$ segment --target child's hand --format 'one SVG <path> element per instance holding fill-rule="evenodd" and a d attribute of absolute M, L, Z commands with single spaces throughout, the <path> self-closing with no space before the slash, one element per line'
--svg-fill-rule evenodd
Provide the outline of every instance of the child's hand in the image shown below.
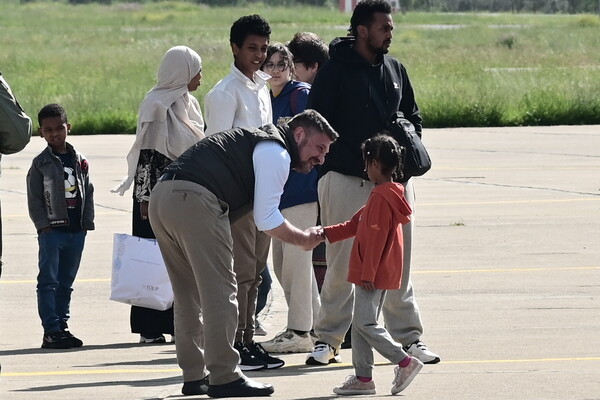
<path fill-rule="evenodd" d="M 307 236 L 307 242 L 301 246 L 305 251 L 313 250 L 316 246 L 324 240 L 322 232 L 322 228 L 318 227 L 311 227 L 304 231 Z"/>
<path fill-rule="evenodd" d="M 364 281 L 363 279 L 361 287 L 362 287 L 363 291 L 364 290 L 370 291 L 375 290 L 374 283 L 371 281 Z"/>
<path fill-rule="evenodd" d="M 317 226 L 317 233 L 321 240 L 324 241 L 325 241 L 326 237 L 324 229 L 322 226 Z"/>

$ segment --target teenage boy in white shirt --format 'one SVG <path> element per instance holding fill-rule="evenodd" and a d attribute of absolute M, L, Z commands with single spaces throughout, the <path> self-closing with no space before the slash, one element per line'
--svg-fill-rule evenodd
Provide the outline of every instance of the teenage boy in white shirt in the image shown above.
<path fill-rule="evenodd" d="M 206 96 L 204 100 L 207 136 L 219 132 L 238 127 L 257 128 L 272 123 L 272 111 L 270 95 L 266 83 L 270 76 L 259 69 L 265 61 L 270 38 L 271 30 L 268 23 L 260 16 L 256 14 L 242 17 L 235 21 L 230 30 L 230 43 L 234 59 L 230 73 L 215 85 Z M 270 356 L 258 343 L 254 342 L 255 315 L 258 287 L 261 282 L 261 272 L 266 267 L 271 237 L 256 228 L 252 211 L 231 225 L 233 241 L 234 265 L 238 289 L 237 297 L 239 312 L 239 318 L 234 347 L 240 354 L 240 369 L 250 370 L 279 368 L 284 365 L 284 361 Z"/>

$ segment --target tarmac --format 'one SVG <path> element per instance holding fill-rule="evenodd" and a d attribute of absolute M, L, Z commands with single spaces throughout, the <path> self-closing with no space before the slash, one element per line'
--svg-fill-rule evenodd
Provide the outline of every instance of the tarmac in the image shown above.
<path fill-rule="evenodd" d="M 434 165 L 425 176 L 414 179 L 417 198 L 412 277 L 425 328 L 422 340 L 443 359 L 438 365 L 427 365 L 400 397 L 413 400 L 514 399 L 562 400 L 567 399 L 592 400 L 600 398 L 600 126 L 557 126 L 547 127 L 428 129 L 423 136 Z M 177 364 L 173 344 L 141 345 L 129 327 L 129 306 L 109 300 L 113 234 L 131 232 L 131 191 L 122 197 L 109 192 L 126 173 L 125 156 L 133 141 L 133 136 L 120 135 L 70 136 L 70 142 L 88 157 L 95 191 L 97 229 L 89 233 L 71 304 L 70 329 L 85 342 L 81 349 L 41 350 L 42 330 L 36 307 L 37 237 L 27 212 L 25 177 L 32 160 L 45 146 L 44 140 L 36 136 L 22 153 L 3 157 L 0 184 L 4 233 L 4 270 L 0 283 L 0 400 L 181 399 L 182 374 Z M 350 350 L 342 350 L 343 363 L 318 367 L 304 365 L 306 354 L 283 354 L 286 365 L 280 369 L 247 373 L 253 379 L 274 384 L 273 399 L 333 399 L 332 388 L 353 373 Z M 275 279 L 268 307 L 260 317 L 271 338 L 286 326 L 287 311 L 281 288 Z M 374 372 L 377 394 L 368 398 L 389 398 L 394 367 L 378 355 Z"/>

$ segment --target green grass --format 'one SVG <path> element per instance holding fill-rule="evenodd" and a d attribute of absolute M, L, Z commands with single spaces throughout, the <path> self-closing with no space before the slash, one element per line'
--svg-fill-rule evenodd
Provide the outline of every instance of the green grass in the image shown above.
<path fill-rule="evenodd" d="M 17 0 L 4 0 L 0 17 L 0 67 L 27 112 L 34 116 L 43 105 L 52 102 L 62 103 L 69 113 L 74 133 L 134 133 L 138 105 L 145 94 L 154 84 L 156 69 L 165 51 L 175 45 L 187 45 L 198 51 L 203 60 L 203 84 L 195 94 L 200 101 L 215 83 L 228 73 L 232 58 L 228 40 L 230 24 L 240 16 L 252 13 L 262 14 L 271 24 L 273 41 L 288 41 L 297 30 L 315 31 L 327 41 L 345 34 L 350 16 L 331 9 L 308 7 L 269 7 L 259 4 L 235 8 L 214 8 L 175 1 L 143 4 L 87 5 L 71 6 L 58 2 L 42 2 L 19 4 Z M 407 13 L 394 15 L 396 29 L 390 53 L 400 59 L 408 69 L 427 127 L 575 124 L 599 124 L 600 117 L 600 17 L 592 15 L 552 15 Z"/>

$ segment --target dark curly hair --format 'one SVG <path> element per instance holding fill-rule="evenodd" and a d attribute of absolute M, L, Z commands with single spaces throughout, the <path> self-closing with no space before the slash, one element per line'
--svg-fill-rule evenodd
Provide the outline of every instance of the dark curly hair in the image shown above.
<path fill-rule="evenodd" d="M 271 29 L 267 21 L 259 15 L 255 14 L 252 15 L 244 16 L 235 21 L 232 26 L 230 32 L 230 42 L 240 47 L 242 47 L 245 40 L 249 35 L 255 35 L 270 38 L 271 33 Z"/>
<path fill-rule="evenodd" d="M 45 106 L 39 111 L 38 116 L 38 122 L 41 127 L 42 123 L 42 120 L 46 118 L 59 117 L 64 123 L 68 123 L 67 113 L 63 107 L 56 103 L 52 103 Z"/>
<path fill-rule="evenodd" d="M 369 27 L 373 19 L 375 13 L 379 12 L 391 15 L 392 11 L 391 5 L 386 0 L 361 0 L 356 6 L 351 17 L 349 31 L 350 35 L 356 37 L 358 34 L 358 26 L 361 25 Z"/>
<path fill-rule="evenodd" d="M 381 172 L 385 175 L 391 174 L 394 180 L 402 179 L 403 175 L 402 170 L 403 168 L 405 148 L 400 146 L 397 141 L 386 133 L 382 133 L 368 139 L 362 143 L 361 148 L 364 160 L 368 162 L 375 160 L 377 160 L 382 166 Z"/>
<path fill-rule="evenodd" d="M 317 64 L 319 69 L 329 58 L 328 46 L 319 36 L 311 32 L 297 32 L 287 46 L 293 55 L 294 62 L 302 62 L 307 67 L 311 67 Z"/>

